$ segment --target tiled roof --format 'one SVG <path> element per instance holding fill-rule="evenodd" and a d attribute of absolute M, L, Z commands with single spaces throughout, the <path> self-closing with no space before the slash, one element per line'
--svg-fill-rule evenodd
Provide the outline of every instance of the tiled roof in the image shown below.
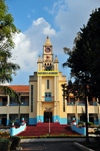
<path fill-rule="evenodd" d="M 14 91 L 24 93 L 29 93 L 29 85 L 8 85 L 8 87 L 12 88 Z"/>

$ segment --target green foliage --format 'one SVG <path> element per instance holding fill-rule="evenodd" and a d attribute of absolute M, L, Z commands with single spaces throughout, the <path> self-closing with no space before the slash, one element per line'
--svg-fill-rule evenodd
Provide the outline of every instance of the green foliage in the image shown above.
<path fill-rule="evenodd" d="M 12 52 L 11 52 L 14 47 L 14 43 L 13 41 L 14 35 L 18 34 L 20 32 L 15 26 L 13 22 L 14 22 L 14 20 L 12 16 L 8 11 L 8 8 L 6 4 L 5 6 L 5 0 L 0 0 L 0 83 L 11 82 L 12 82 L 13 78 L 12 80 L 12 74 L 16 75 L 16 70 L 20 69 L 20 66 L 12 62 L 11 63 L 12 56 Z M 14 99 L 18 102 L 19 102 L 19 98 L 17 93 L 15 92 L 10 88 L 6 86 L 7 87 L 0 86 L 0 91 L 1 89 L 4 94 L 8 94 Z"/>
<path fill-rule="evenodd" d="M 71 83 L 72 87 L 67 91 L 74 93 L 74 94 L 76 98 L 80 96 L 83 97 L 85 97 L 85 101 L 86 119 L 86 138 L 87 142 L 89 141 L 88 136 L 87 114 L 87 108 L 86 97 L 89 96 L 99 97 L 99 102 L 100 100 L 100 8 L 97 9 L 99 10 L 94 11 L 90 16 L 90 17 L 86 26 L 84 24 L 74 41 L 74 46 L 72 50 L 71 50 L 68 48 L 64 47 L 64 52 L 70 57 L 68 57 L 66 62 L 63 65 L 64 67 L 67 66 L 70 68 L 71 68 L 71 77 L 75 77 L 75 81 L 72 85 Z"/>
<path fill-rule="evenodd" d="M 92 122 L 88 122 L 89 127 L 91 125 L 96 125 Z"/>
<path fill-rule="evenodd" d="M 14 45 L 13 38 L 16 33 L 19 33 L 19 31 L 15 26 L 13 23 L 14 20 L 11 14 L 9 13 L 8 12 L 8 8 L 6 4 L 5 6 L 5 0 L 1 0 L 0 3 L 0 82 L 3 82 L 1 83 L 8 81 L 6 82 L 11 82 L 12 80 L 12 74 L 15 74 L 15 71 L 20 68 L 19 65 L 13 63 L 7 60 L 11 59 L 12 55 L 11 51 L 14 47 Z"/>
<path fill-rule="evenodd" d="M 96 96 L 96 97 L 100 96 L 100 75 L 100 69 L 99 71 L 100 63 L 100 18 L 100 8 L 97 9 L 99 10 L 93 11 L 95 12 L 91 14 L 87 24 L 86 26 L 84 25 L 82 29 L 81 27 L 81 31 L 80 31 L 75 39 L 74 44 L 75 45 L 73 49 L 71 50 L 67 48 L 64 48 L 64 52 L 69 55 L 69 57 L 65 63 L 64 62 L 63 66 L 67 66 L 71 68 L 71 76 L 75 77 L 76 82 L 78 80 L 78 85 L 82 85 L 83 86 L 85 95 L 89 95 Z M 89 87 L 89 92 L 88 90 Z"/>
<path fill-rule="evenodd" d="M 84 121 L 80 121 L 79 123 L 83 125 Z"/>
<path fill-rule="evenodd" d="M 9 139 L 4 138 L 0 138 L 0 151 L 10 151 L 11 141 L 7 140 Z"/>
<path fill-rule="evenodd" d="M 19 147 L 21 138 L 18 136 L 12 136 L 8 138 L 12 143 L 10 148 L 11 150 L 17 148 L 15 147 Z"/>
<path fill-rule="evenodd" d="M 22 136 L 21 139 L 26 139 L 39 138 L 77 138 L 86 137 L 82 135 L 66 135 L 62 134 L 58 135 L 53 135 L 45 134 L 47 135 L 39 136 L 31 136 L 33 137 L 29 136 L 31 137 L 26 137 Z"/>

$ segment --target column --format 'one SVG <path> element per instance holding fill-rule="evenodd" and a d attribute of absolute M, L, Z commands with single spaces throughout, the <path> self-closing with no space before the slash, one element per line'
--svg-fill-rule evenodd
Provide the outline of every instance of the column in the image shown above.
<path fill-rule="evenodd" d="M 78 119 L 77 106 L 77 101 L 75 101 L 75 114 L 76 120 L 76 124 L 78 124 Z"/>
<path fill-rule="evenodd" d="M 89 122 L 89 114 L 88 110 L 89 110 L 88 100 L 88 96 L 86 97 L 87 101 L 86 104 L 87 102 L 87 122 Z"/>
<path fill-rule="evenodd" d="M 100 123 L 100 114 L 99 105 L 99 101 L 97 97 L 97 104 L 98 116 L 98 126 Z"/>
<path fill-rule="evenodd" d="M 2 123 L 2 118 L 0 116 L 0 126 Z"/>
<path fill-rule="evenodd" d="M 9 125 L 9 106 L 10 98 L 8 94 L 7 99 L 7 121 L 6 125 Z"/>

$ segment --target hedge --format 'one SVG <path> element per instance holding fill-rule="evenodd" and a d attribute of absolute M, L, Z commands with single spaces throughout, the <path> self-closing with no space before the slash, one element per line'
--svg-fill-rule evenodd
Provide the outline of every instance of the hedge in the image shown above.
<path fill-rule="evenodd" d="M 15 147 L 19 147 L 21 138 L 18 136 L 12 136 L 7 139 L 12 142 L 10 149 L 12 150 L 17 148 Z"/>
<path fill-rule="evenodd" d="M 0 138 L 0 151 L 10 151 L 11 141 L 5 138 Z"/>

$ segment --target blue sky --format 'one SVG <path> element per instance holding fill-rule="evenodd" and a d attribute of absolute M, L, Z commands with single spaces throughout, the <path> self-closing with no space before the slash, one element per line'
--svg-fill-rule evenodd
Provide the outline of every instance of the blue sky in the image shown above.
<path fill-rule="evenodd" d="M 14 50 L 12 50 L 13 58 L 12 56 L 12 61 L 19 64 L 21 68 L 18 72 L 17 70 L 17 75 L 13 77 L 13 81 L 10 85 L 28 85 L 29 83 L 29 75 L 33 75 L 34 72 L 37 71 L 37 61 L 40 54 L 42 58 L 43 48 L 43 46 L 45 42 L 47 35 L 49 35 L 50 40 L 53 46 L 53 48 L 54 58 L 56 54 L 57 55 L 59 62 L 59 71 L 63 71 L 63 75 L 67 75 L 67 81 L 70 77 L 70 69 L 68 68 L 64 68 L 63 70 L 62 64 L 66 61 L 67 57 L 67 55 L 65 55 L 63 51 L 63 47 L 72 48 L 73 46 L 73 41 L 78 31 L 82 28 L 84 23 L 86 25 L 89 18 L 89 16 L 95 8 L 99 8 L 100 6 L 100 0 L 49 0 L 51 1 L 43 0 L 6 0 L 6 4 L 7 4 L 9 8 L 9 12 L 13 15 L 14 19 L 14 23 L 17 28 L 21 30 L 21 33 L 17 35 L 16 34 L 14 38 L 15 46 Z"/>

